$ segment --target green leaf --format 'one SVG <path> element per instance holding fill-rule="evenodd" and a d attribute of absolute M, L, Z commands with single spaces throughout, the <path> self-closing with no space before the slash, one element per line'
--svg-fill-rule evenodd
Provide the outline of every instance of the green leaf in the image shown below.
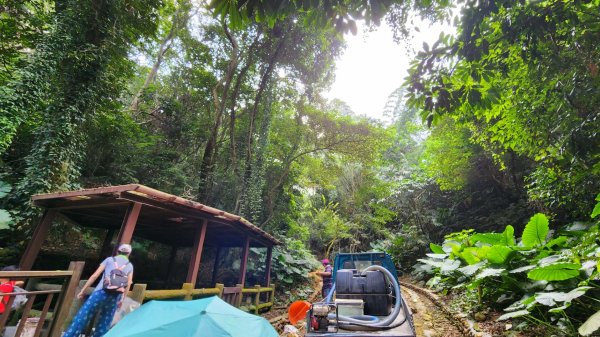
<path fill-rule="evenodd" d="M 444 254 L 446 253 L 441 246 L 438 245 L 433 243 L 430 243 L 430 248 L 433 253 L 440 254 Z"/>
<path fill-rule="evenodd" d="M 527 310 L 520 310 L 518 311 L 512 312 L 504 314 L 497 318 L 497 321 L 500 321 L 512 318 L 525 316 L 529 314 L 530 312 Z"/>
<path fill-rule="evenodd" d="M 3 181 L 0 181 L 0 198 L 2 198 L 6 196 L 11 190 L 12 189 L 11 186 Z"/>
<path fill-rule="evenodd" d="M 501 268 L 501 269 L 488 268 L 486 269 L 485 269 L 480 273 L 476 276 L 476 279 L 481 279 L 489 277 L 493 277 L 502 275 L 502 273 L 506 270 Z"/>
<path fill-rule="evenodd" d="M 8 229 L 11 222 L 12 222 L 12 218 L 8 211 L 4 210 L 5 209 L 0 209 L 0 229 Z"/>
<path fill-rule="evenodd" d="M 529 222 L 525 227 L 523 232 L 522 239 L 523 244 L 527 247 L 531 247 L 542 244 L 544 243 L 549 230 L 548 221 L 547 217 L 544 214 L 538 213 L 531 218 Z"/>
<path fill-rule="evenodd" d="M 446 260 L 442 266 L 440 270 L 441 273 L 446 275 L 459 268 L 460 266 L 460 261 L 458 260 Z"/>
<path fill-rule="evenodd" d="M 511 248 L 505 246 L 495 245 L 491 247 L 491 248 L 488 252 L 486 258 L 487 258 L 489 262 L 497 264 L 503 264 L 513 251 Z"/>
<path fill-rule="evenodd" d="M 487 243 L 491 245 L 493 245 L 504 242 L 504 235 L 499 233 L 477 233 L 473 235 L 472 235 L 470 239 L 472 243 L 478 242 Z"/>
<path fill-rule="evenodd" d="M 519 273 L 530 270 L 536 267 L 535 265 L 529 265 L 521 267 L 508 271 L 510 272 L 508 273 Z"/>
<path fill-rule="evenodd" d="M 436 268 L 441 268 L 444 264 L 443 262 L 439 262 L 425 259 L 418 259 L 417 261 L 421 262 L 428 265 L 432 266 Z"/>
<path fill-rule="evenodd" d="M 505 243 L 506 245 L 511 246 L 515 244 L 514 230 L 513 226 L 509 225 L 507 227 L 506 225 L 505 231 L 501 234 L 503 234 Z"/>
<path fill-rule="evenodd" d="M 479 263 L 478 263 L 459 268 L 458 271 L 465 275 L 466 276 L 471 276 L 475 274 L 479 269 L 485 265 L 485 262 L 481 262 Z"/>
<path fill-rule="evenodd" d="M 599 201 L 595 206 L 591 214 L 591 218 L 594 218 L 600 214 L 600 192 L 596 197 L 596 201 Z"/>
<path fill-rule="evenodd" d="M 600 329 L 600 310 L 594 314 L 587 319 L 579 328 L 578 331 L 580 335 L 584 336 L 588 336 L 590 335 L 599 329 Z"/>
<path fill-rule="evenodd" d="M 536 268 L 528 272 L 527 277 L 534 280 L 555 281 L 559 281 L 568 279 L 576 277 L 579 275 L 580 264 L 570 263 L 560 263 Z"/>
<path fill-rule="evenodd" d="M 472 247 L 468 247 L 470 248 L 467 248 L 457 256 L 461 257 L 466 262 L 470 265 L 476 264 L 477 263 L 481 261 L 481 260 L 482 259 L 477 256 L 477 249 Z"/>
<path fill-rule="evenodd" d="M 575 299 L 579 297 L 584 295 L 591 287 L 579 287 L 572 290 L 567 293 L 561 292 L 536 293 L 535 297 L 535 301 L 543 305 L 550 306 L 555 306 L 557 302 L 563 302 L 570 303 Z"/>

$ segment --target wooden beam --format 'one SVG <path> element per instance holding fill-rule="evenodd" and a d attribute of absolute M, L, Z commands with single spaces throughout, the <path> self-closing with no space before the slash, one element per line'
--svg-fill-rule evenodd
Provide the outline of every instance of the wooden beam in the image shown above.
<path fill-rule="evenodd" d="M 264 280 L 266 287 L 270 286 L 271 271 L 272 265 L 272 252 L 273 246 L 269 246 L 267 249 L 266 263 L 265 280 Z"/>
<path fill-rule="evenodd" d="M 31 199 L 34 201 L 37 200 L 51 199 L 72 197 L 76 197 L 89 195 L 104 194 L 115 193 L 123 191 L 134 190 L 141 185 L 135 184 L 126 185 L 112 186 L 72 191 L 33 195 Z"/>
<path fill-rule="evenodd" d="M 131 241 L 133 234 L 141 209 L 142 205 L 139 203 L 132 203 L 128 209 L 126 213 L 121 227 L 118 235 L 117 240 L 114 251 L 115 254 L 119 245 L 124 243 L 128 244 L 132 242 Z"/>
<path fill-rule="evenodd" d="M 57 216 L 58 211 L 51 209 L 47 209 L 37 225 L 31 238 L 24 253 L 21 258 L 19 265 L 21 270 L 29 270 L 33 267 L 34 262 L 38 255 L 42 245 L 45 240 L 46 239 L 53 220 Z"/>
<path fill-rule="evenodd" d="M 208 224 L 208 220 L 204 220 L 201 226 L 197 231 L 194 243 L 194 247 L 192 253 L 193 254 L 190 259 L 186 281 L 186 283 L 191 283 L 195 286 L 197 279 L 198 272 L 201 260 L 202 252 Z"/>
<path fill-rule="evenodd" d="M 49 199 L 33 200 L 33 205 L 42 207 L 58 209 L 62 210 L 69 209 L 94 208 L 103 207 L 108 207 L 126 205 L 129 203 L 127 201 L 123 200 L 116 199 L 116 196 L 111 198 L 103 198 L 89 199 L 75 200 L 53 199 Z"/>
<path fill-rule="evenodd" d="M 239 281 L 238 283 L 242 285 L 242 287 L 244 286 L 247 266 L 247 262 L 249 255 L 250 240 L 250 236 L 246 236 L 246 239 L 243 251 L 240 268 L 240 272 Z"/>

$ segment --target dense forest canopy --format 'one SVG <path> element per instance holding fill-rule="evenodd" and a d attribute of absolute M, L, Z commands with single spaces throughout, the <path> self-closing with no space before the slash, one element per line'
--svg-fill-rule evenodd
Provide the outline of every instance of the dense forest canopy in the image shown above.
<path fill-rule="evenodd" d="M 31 194 L 136 182 L 199 201 L 245 217 L 287 242 L 277 256 L 276 277 L 289 285 L 302 277 L 309 266 L 286 267 L 312 255 L 331 257 L 337 251 L 387 250 L 406 271 L 435 244 L 450 240 L 444 235 L 468 229 L 483 232 L 522 233 L 535 213 L 544 213 L 551 229 L 558 232 L 577 220 L 597 229 L 600 159 L 600 63 L 600 1 L 387 0 L 355 1 L 212 1 L 209 5 L 188 0 L 27 0 L 0 2 L 0 262 L 15 262 L 40 212 L 29 204 Z M 456 34 L 442 33 L 435 45 L 424 44 L 398 89 L 390 94 L 385 113 L 392 118 L 389 124 L 355 115 L 343 101 L 327 101 L 321 94 L 334 80 L 335 62 L 344 51 L 344 34 L 356 33 L 358 19 L 373 27 L 388 23 L 393 29 L 398 43 L 412 35 L 412 18 L 455 25 Z M 451 240 L 483 245 L 491 243 L 464 232 Z M 71 231 L 85 242 L 88 234 Z M 514 247 L 497 249 L 511 255 Z M 567 239 L 558 246 L 571 249 Z M 507 247 L 517 242 L 504 240 Z"/>

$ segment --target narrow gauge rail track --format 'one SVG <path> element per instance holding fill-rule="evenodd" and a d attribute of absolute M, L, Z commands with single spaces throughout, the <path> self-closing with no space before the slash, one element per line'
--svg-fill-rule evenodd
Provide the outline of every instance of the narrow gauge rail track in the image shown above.
<path fill-rule="evenodd" d="M 413 310 L 413 319 L 417 328 L 417 336 L 457 336 L 480 337 L 491 336 L 481 332 L 475 331 L 473 323 L 453 310 L 447 307 L 443 301 L 436 295 L 432 292 L 416 285 L 403 281 L 399 281 L 402 287 L 410 306 Z M 422 312 L 423 309 L 427 310 L 433 306 L 438 310 L 431 312 Z M 430 320 L 431 330 L 426 329 L 427 318 Z M 443 313 L 443 317 L 434 315 L 439 312 Z M 424 300 L 432 305 L 429 306 L 421 302 Z"/>

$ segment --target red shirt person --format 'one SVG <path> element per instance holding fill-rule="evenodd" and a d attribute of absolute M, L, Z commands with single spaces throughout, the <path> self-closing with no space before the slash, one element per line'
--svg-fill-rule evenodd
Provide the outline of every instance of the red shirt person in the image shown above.
<path fill-rule="evenodd" d="M 14 289 L 14 286 L 15 282 L 5 278 L 0 278 L 0 293 L 12 293 Z M 6 305 L 8 304 L 10 297 L 8 296 L 0 296 L 0 314 L 4 313 Z"/>

